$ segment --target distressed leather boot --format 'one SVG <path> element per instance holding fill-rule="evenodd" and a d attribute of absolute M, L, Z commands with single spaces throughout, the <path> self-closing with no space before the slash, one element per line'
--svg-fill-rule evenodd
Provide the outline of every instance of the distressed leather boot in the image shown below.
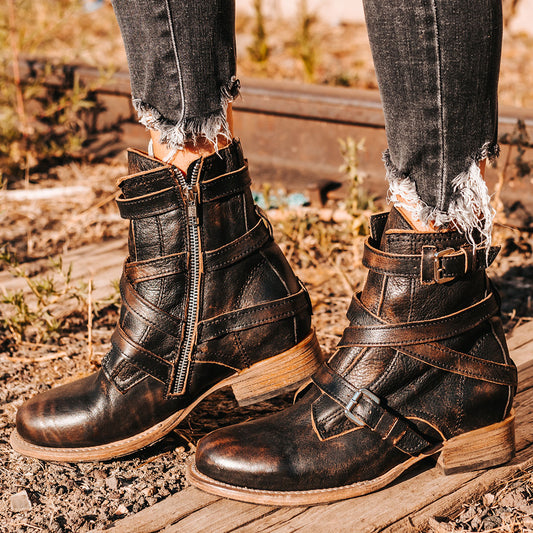
<path fill-rule="evenodd" d="M 311 306 L 307 292 L 292 271 L 273 239 L 269 223 L 252 201 L 248 168 L 237 140 L 217 154 L 199 159 L 191 165 L 186 176 L 178 169 L 137 151 L 129 151 L 130 175 L 120 181 L 121 195 L 117 201 L 121 216 L 130 220 L 129 256 L 125 263 L 121 284 L 122 305 L 119 322 L 112 337 L 112 347 L 98 372 L 75 382 L 38 394 L 20 407 L 11 441 L 14 449 L 23 454 L 46 460 L 69 461 L 105 460 L 131 453 L 156 441 L 172 430 L 200 401 L 221 387 L 231 385 L 239 405 L 244 405 L 271 397 L 298 385 L 315 371 L 321 359 L 319 347 L 311 327 Z"/>
<path fill-rule="evenodd" d="M 307 392 L 295 405 L 268 417 L 217 430 L 198 442 L 195 465 L 190 466 L 189 481 L 206 491 L 231 498 L 269 505 L 304 505 L 321 503 L 366 494 L 386 486 L 417 461 L 433 454 L 446 474 L 488 467 L 508 461 L 515 454 L 512 405 L 517 379 L 516 369 L 509 356 L 500 320 L 498 299 L 484 270 L 493 261 L 498 249 L 469 246 L 462 235 L 454 231 L 423 233 L 415 232 L 395 208 L 390 214 L 375 215 L 371 220 L 372 234 L 365 244 L 364 263 L 370 270 L 363 292 L 355 296 L 348 311 L 349 324 L 335 352 L 315 375 Z"/>

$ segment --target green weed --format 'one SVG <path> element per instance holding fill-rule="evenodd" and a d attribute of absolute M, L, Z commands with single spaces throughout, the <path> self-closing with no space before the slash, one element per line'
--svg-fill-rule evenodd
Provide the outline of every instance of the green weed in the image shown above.
<path fill-rule="evenodd" d="M 248 48 L 248 52 L 251 59 L 262 66 L 264 66 L 270 55 L 270 48 L 268 45 L 264 21 L 263 8 L 262 0 L 254 0 L 254 4 L 253 6 L 255 23 L 253 33 L 254 38 L 252 44 Z"/>
<path fill-rule="evenodd" d="M 23 59 L 40 53 L 42 47 L 51 43 L 66 17 L 80 8 L 80 3 L 75 0 L 63 0 L 49 3 L 24 0 L 8 0 L 0 9 L 0 165 L 3 179 L 10 183 L 17 181 L 24 177 L 28 181 L 31 172 L 37 168 L 45 168 L 57 162 L 77 155 L 87 136 L 87 127 L 79 114 L 94 106 L 90 88 L 81 87 L 76 71 L 68 71 L 61 63 L 41 69 L 33 68 L 36 62 L 25 61 L 25 73 L 20 70 L 24 64 Z M 47 83 L 54 76 L 60 79 L 62 87 L 52 86 Z"/>
<path fill-rule="evenodd" d="M 4 264 L 13 276 L 24 280 L 26 287 L 12 291 L 3 291 L 0 295 L 0 305 L 2 309 L 0 316 L 0 339 L 9 340 L 8 345 L 16 346 L 25 341 L 30 342 L 43 343 L 55 340 L 69 328 L 71 319 L 75 316 L 86 322 L 88 309 L 87 298 L 92 289 L 86 281 L 74 282 L 72 278 L 72 265 L 65 266 L 61 257 L 49 260 L 50 266 L 46 275 L 31 277 L 14 255 L 4 247 L 0 251 L 0 263 Z M 106 299 L 92 303 L 92 311 L 96 317 L 104 309 L 118 304 L 119 298 L 116 287 L 112 294 Z"/>
<path fill-rule="evenodd" d="M 344 204 L 346 210 L 353 218 L 351 225 L 352 234 L 363 235 L 368 232 L 367 221 L 368 211 L 373 212 L 376 208 L 374 201 L 375 197 L 369 194 L 364 184 L 364 175 L 360 170 L 360 153 L 365 150 L 365 138 L 357 141 L 350 137 L 346 139 L 339 139 L 341 153 L 344 161 L 338 170 L 345 175 L 348 182 L 348 194 Z"/>
<path fill-rule="evenodd" d="M 316 15 L 309 11 L 307 0 L 300 0 L 299 5 L 299 13 L 298 32 L 296 38 L 295 54 L 301 59 L 304 68 L 305 80 L 311 83 L 315 81 L 318 52 L 318 46 L 317 41 L 313 33 L 313 26 L 316 21 Z"/>

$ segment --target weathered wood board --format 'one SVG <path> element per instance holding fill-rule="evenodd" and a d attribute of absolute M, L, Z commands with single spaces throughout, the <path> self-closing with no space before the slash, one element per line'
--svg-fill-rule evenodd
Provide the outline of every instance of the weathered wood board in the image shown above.
<path fill-rule="evenodd" d="M 394 532 L 418 531 L 426 526 L 429 518 L 453 513 L 467 500 L 478 497 L 522 470 L 533 466 L 533 322 L 528 322 L 515 329 L 509 340 L 511 354 L 519 366 L 519 389 L 515 402 L 517 455 L 511 463 L 495 469 L 444 476 L 430 462 L 407 474 L 391 486 L 372 494 L 331 504 L 311 507 L 276 508 L 242 503 L 211 496 L 191 487 L 135 515 L 122 519 L 107 531 L 111 533 L 156 533 L 195 532 L 225 533 L 237 531 L 249 533 L 270 532 L 356 532 L 360 533 L 381 531 Z"/>
<path fill-rule="evenodd" d="M 126 243 L 124 239 L 114 239 L 103 242 L 91 244 L 69 251 L 62 255 L 63 264 L 67 269 L 72 263 L 72 281 L 82 280 L 86 282 L 92 281 L 94 288 L 92 296 L 93 300 L 107 297 L 112 291 L 111 282 L 120 278 L 123 261 L 127 254 Z M 19 277 L 15 277 L 7 270 L 0 273 L 0 291 L 29 290 L 24 279 Z M 48 260 L 39 260 L 39 264 L 48 265 Z"/>

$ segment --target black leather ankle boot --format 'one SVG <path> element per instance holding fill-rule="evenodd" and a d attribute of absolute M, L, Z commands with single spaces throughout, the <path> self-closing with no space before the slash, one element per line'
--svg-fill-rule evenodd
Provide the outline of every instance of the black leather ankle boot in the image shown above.
<path fill-rule="evenodd" d="M 266 505 L 308 505 L 352 497 L 378 490 L 396 479 L 404 470 L 423 458 L 434 455 L 446 474 L 488 467 L 508 461 L 515 454 L 512 407 L 516 384 L 516 369 L 509 356 L 499 316 L 499 301 L 484 270 L 494 259 L 498 249 L 472 248 L 457 231 L 417 233 L 395 208 L 391 213 L 371 217 L 372 234 L 365 244 L 364 263 L 370 270 L 363 292 L 355 296 L 348 311 L 349 323 L 334 355 L 315 373 L 308 391 L 294 406 L 265 418 L 217 430 L 199 441 L 195 463 L 189 471 L 189 480 L 198 487 L 218 495 Z"/>
<path fill-rule="evenodd" d="M 103 361 L 101 370 L 85 378 L 40 394 L 23 404 L 17 415 L 17 428 L 11 439 L 12 447 L 20 453 L 46 460 L 69 461 L 103 460 L 127 454 L 153 443 L 172 430 L 202 399 L 223 386 L 232 385 L 237 401 L 242 405 L 265 399 L 297 386 L 317 369 L 321 355 L 311 324 L 311 307 L 307 292 L 295 276 L 273 239 L 269 223 L 253 203 L 247 166 L 237 140 L 213 156 L 199 159 L 191 165 L 186 176 L 178 169 L 137 151 L 129 151 L 130 175 L 120 181 L 121 194 L 118 204 L 122 217 L 130 220 L 129 251 L 121 282 L 122 305 L 119 322 L 112 337 L 112 348 Z"/>

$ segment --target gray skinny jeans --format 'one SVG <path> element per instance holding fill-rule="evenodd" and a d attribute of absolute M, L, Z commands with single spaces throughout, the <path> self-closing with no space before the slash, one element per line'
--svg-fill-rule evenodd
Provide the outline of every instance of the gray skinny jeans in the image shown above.
<path fill-rule="evenodd" d="M 493 213 L 489 203 L 489 195 L 477 164 L 480 160 L 497 156 L 497 94 L 502 34 L 501 0 L 364 0 L 366 21 L 385 114 L 388 150 L 383 154 L 390 186 L 389 195 L 394 204 L 402 205 L 420 220 L 442 226 L 452 221 L 471 239 L 476 229 L 489 240 Z M 112 0 L 121 29 L 129 62 L 133 100 L 142 123 L 161 132 L 161 141 L 176 149 L 203 136 L 213 141 L 220 132 L 228 134 L 226 106 L 238 95 L 239 83 L 235 76 L 236 69 L 234 24 L 235 12 L 234 0 Z"/>

